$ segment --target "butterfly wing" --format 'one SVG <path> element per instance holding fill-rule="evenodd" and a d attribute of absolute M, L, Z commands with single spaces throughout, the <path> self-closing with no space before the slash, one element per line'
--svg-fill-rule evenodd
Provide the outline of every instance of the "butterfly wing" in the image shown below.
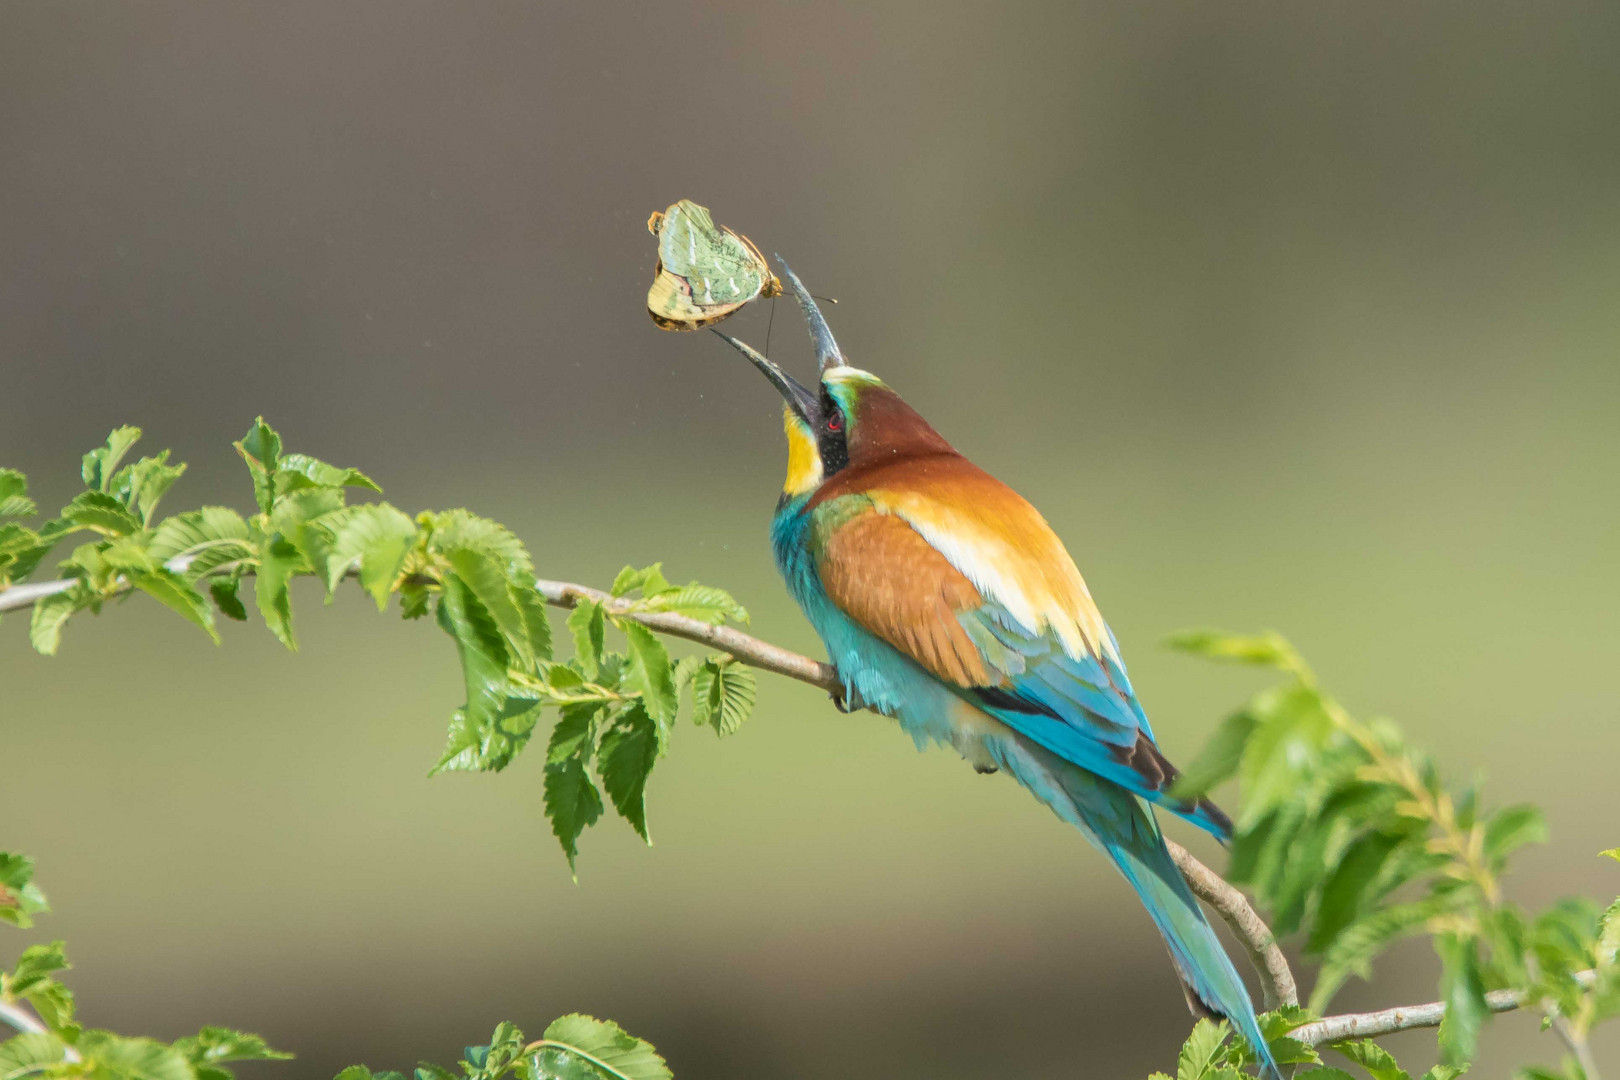
<path fill-rule="evenodd" d="M 775 296 L 781 289 L 761 254 L 747 238 L 713 222 L 708 210 L 685 199 L 649 220 L 649 228 L 659 239 L 659 259 L 655 280 L 648 294 L 648 310 L 657 325 L 669 330 L 695 330 L 721 321 L 760 295 Z"/>

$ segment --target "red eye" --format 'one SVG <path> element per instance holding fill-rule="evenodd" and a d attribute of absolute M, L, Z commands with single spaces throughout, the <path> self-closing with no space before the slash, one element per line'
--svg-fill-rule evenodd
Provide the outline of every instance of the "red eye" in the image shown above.
<path fill-rule="evenodd" d="M 841 412 L 834 412 L 826 420 L 826 429 L 834 433 L 842 431 L 844 427 L 844 419 Z"/>

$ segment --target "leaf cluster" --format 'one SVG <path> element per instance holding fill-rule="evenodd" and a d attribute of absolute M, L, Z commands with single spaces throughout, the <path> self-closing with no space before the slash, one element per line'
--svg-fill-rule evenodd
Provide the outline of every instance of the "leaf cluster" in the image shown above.
<path fill-rule="evenodd" d="M 1275 935 L 1301 935 L 1303 951 L 1321 961 L 1309 1003 L 1312 1013 L 1322 1012 L 1349 977 L 1370 977 L 1373 960 L 1399 940 L 1427 935 L 1441 963 L 1439 994 L 1446 1007 L 1438 1038 L 1444 1062 L 1459 1068 L 1472 1059 L 1481 1028 L 1491 1015 L 1485 994 L 1500 987 L 1518 990 L 1546 1015 L 1574 1025 L 1581 1039 L 1593 1023 L 1615 1014 L 1620 988 L 1612 958 L 1620 927 L 1588 901 L 1568 900 L 1533 918 L 1503 897 L 1502 880 L 1513 852 L 1546 837 L 1540 812 L 1526 804 L 1483 810 L 1478 784 L 1460 791 L 1448 788 L 1433 761 L 1407 745 L 1397 726 L 1385 720 L 1362 722 L 1320 688 L 1314 674 L 1288 642 L 1277 635 L 1241 636 L 1199 631 L 1173 638 L 1173 646 L 1206 658 L 1261 666 L 1284 676 L 1227 717 L 1177 783 L 1177 794 L 1196 797 L 1233 778 L 1242 784 L 1228 879 L 1246 886 L 1260 902 Z M 1365 1067 L 1383 1052 L 1370 1043 L 1351 1057 Z M 1391 1061 L 1373 1075 L 1398 1076 Z"/>
<path fill-rule="evenodd" d="M 0 971 L 0 1002 L 13 1010 L 33 1010 L 43 1030 L 25 1031 L 0 1043 L 0 1079 L 39 1078 L 43 1080 L 233 1080 L 232 1065 L 242 1062 L 290 1059 L 291 1055 L 274 1050 L 259 1036 L 220 1027 L 204 1027 L 198 1034 L 167 1043 L 148 1038 L 123 1036 L 104 1030 L 83 1028 L 76 1020 L 76 999 L 56 975 L 70 968 L 61 940 L 26 947 L 9 970 Z M 49 911 L 44 896 L 33 880 L 33 861 L 24 856 L 0 851 L 0 879 L 5 897 L 28 899 L 9 908 L 14 914 L 26 906 L 30 915 Z M 18 919 L 6 919 L 18 926 L 30 925 Z M 0 905 L 0 917 L 9 910 Z"/>
<path fill-rule="evenodd" d="M 294 650 L 293 582 L 308 577 L 322 584 L 328 604 L 345 581 L 354 580 L 382 611 L 395 596 L 404 619 L 429 616 L 455 642 L 466 698 L 452 714 L 445 746 L 431 772 L 501 771 L 527 747 L 548 706 L 559 716 L 546 741 L 543 804 L 572 870 L 583 830 L 601 818 L 607 802 L 650 843 L 645 792 L 653 767 L 665 754 L 687 690 L 691 718 L 723 735 L 734 733 L 753 711 L 754 674 L 725 654 L 673 658 L 661 640 L 635 619 L 641 614 L 676 613 L 711 625 L 747 621 L 747 611 L 724 590 L 694 582 L 671 584 L 658 565 L 620 572 L 607 602 L 581 598 L 567 620 L 574 655 L 559 661 L 530 553 L 506 527 L 462 508 L 408 515 L 384 501 L 353 502 L 353 491 L 382 492 L 366 473 L 286 450 L 279 434 L 260 417 L 235 447 L 247 468 L 256 514 L 215 505 L 159 518 L 157 504 L 186 468 L 168 463 L 168 451 L 123 465 L 142 432 L 125 426 L 84 457 L 81 472 L 86 488 L 46 524 L 31 529 L 20 522 L 38 511 L 21 472 L 0 469 L 0 591 L 29 575 L 65 538 L 89 534 L 58 566 L 68 587 L 34 604 L 30 641 L 42 653 L 53 654 L 70 617 L 135 591 L 147 593 L 219 641 L 217 617 L 246 621 L 248 590 L 267 628 Z M 0 917 L 27 918 L 25 907 L 6 908 L 0 893 Z"/>
<path fill-rule="evenodd" d="M 548 1026 L 542 1038 L 528 1043 L 518 1027 L 506 1021 L 497 1026 L 489 1044 L 467 1047 L 456 1071 L 427 1062 L 419 1063 L 410 1080 L 548 1080 L 671 1080 L 672 1075 L 664 1060 L 647 1041 L 628 1034 L 615 1023 L 576 1013 L 561 1017 Z M 335 1080 L 408 1080 L 404 1074 L 394 1071 L 373 1072 L 360 1064 L 341 1071 Z"/>

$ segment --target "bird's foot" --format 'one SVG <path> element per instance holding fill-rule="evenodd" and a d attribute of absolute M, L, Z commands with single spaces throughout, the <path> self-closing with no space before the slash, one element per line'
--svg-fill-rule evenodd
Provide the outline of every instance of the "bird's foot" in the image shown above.
<path fill-rule="evenodd" d="M 974 764 L 973 767 L 976 773 L 983 775 L 990 775 L 999 772 L 998 766 L 981 764 Z"/>
<path fill-rule="evenodd" d="M 829 692 L 829 696 L 834 706 L 839 712 L 848 714 L 858 710 L 859 706 L 851 701 L 844 687 L 839 688 Z"/>

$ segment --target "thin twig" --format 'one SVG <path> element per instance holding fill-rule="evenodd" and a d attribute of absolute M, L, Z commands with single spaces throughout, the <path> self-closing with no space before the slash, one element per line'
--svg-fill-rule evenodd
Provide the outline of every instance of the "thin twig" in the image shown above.
<path fill-rule="evenodd" d="M 1270 1011 L 1282 1006 L 1298 1006 L 1297 987 L 1289 965 L 1271 930 L 1240 891 L 1194 857 L 1175 841 L 1165 839 L 1170 854 L 1195 894 L 1219 914 L 1243 944 L 1262 983 L 1264 1009 Z"/>
<path fill-rule="evenodd" d="M 1311 1045 L 1336 1042 L 1348 1039 L 1375 1037 L 1409 1029 L 1438 1026 L 1443 1019 L 1445 1007 L 1443 1002 L 1431 1002 L 1423 1004 L 1399 1006 L 1374 1012 L 1336 1015 L 1303 1025 L 1289 1033 L 1290 1037 Z M 1488 992 L 1485 996 L 1486 1005 L 1491 1012 L 1498 1013 L 1519 1009 L 1525 1005 L 1528 995 L 1518 990 L 1504 989 Z M 1591 971 L 1582 971 L 1573 977 L 1584 985 L 1590 985 L 1596 974 Z"/>

